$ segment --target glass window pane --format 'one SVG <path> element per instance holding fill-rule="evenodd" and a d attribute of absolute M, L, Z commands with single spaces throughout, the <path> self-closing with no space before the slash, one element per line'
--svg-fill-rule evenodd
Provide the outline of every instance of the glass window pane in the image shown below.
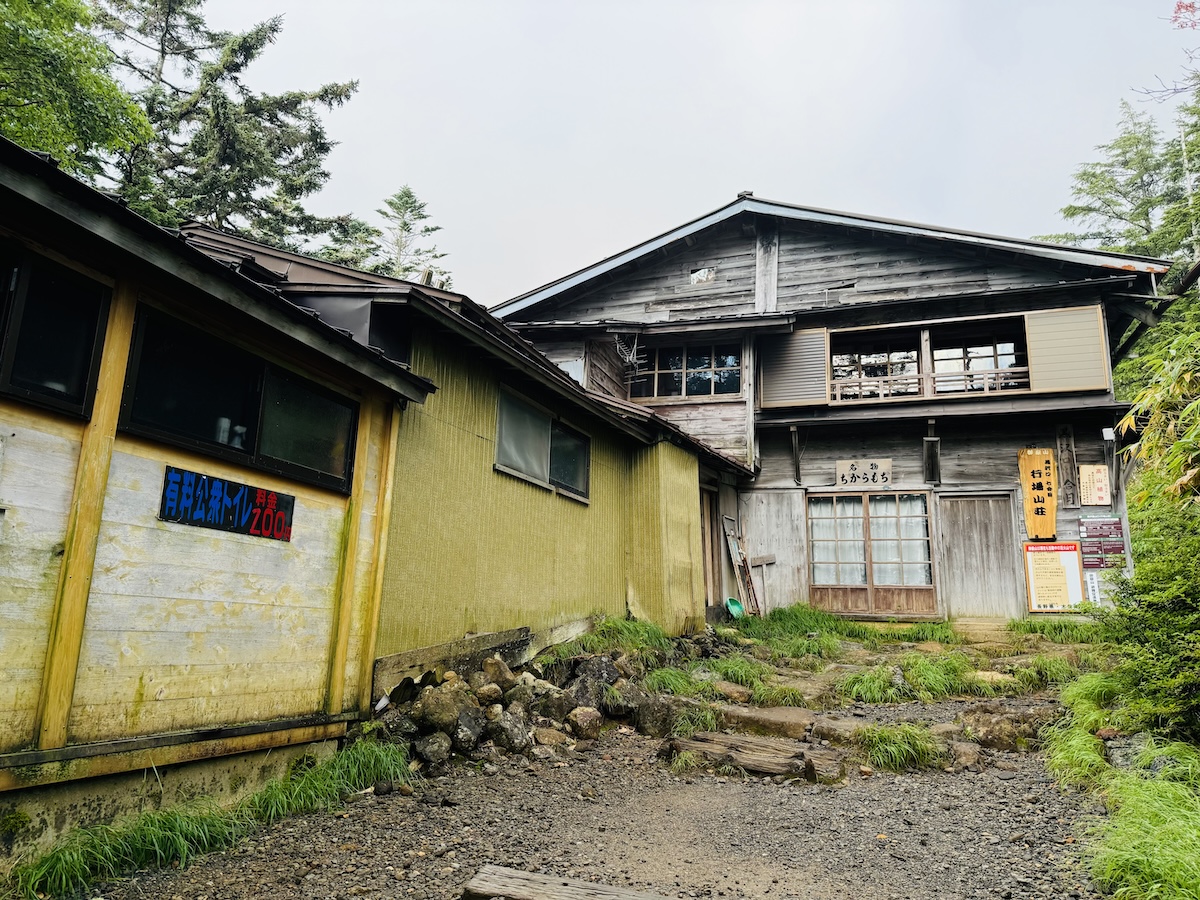
<path fill-rule="evenodd" d="M 862 514 L 862 496 L 852 496 L 848 497 L 836 497 L 836 515 L 840 518 L 854 517 L 861 518 Z"/>
<path fill-rule="evenodd" d="M 505 393 L 500 393 L 496 462 L 544 482 L 549 482 L 550 446 L 550 421 L 546 414 Z"/>
<path fill-rule="evenodd" d="M 351 401 L 335 398 L 317 390 L 297 379 L 285 377 L 268 368 L 264 384 L 260 454 L 342 478 L 348 475 L 351 446 L 357 409 Z"/>
<path fill-rule="evenodd" d="M 837 547 L 836 543 L 827 541 L 814 541 L 813 546 L 813 559 L 817 562 L 835 562 L 837 559 Z"/>
<path fill-rule="evenodd" d="M 814 518 L 823 517 L 833 517 L 834 501 L 832 497 L 813 497 L 809 499 L 809 515 Z"/>
<path fill-rule="evenodd" d="M 931 571 L 930 565 L 926 564 L 904 564 L 903 569 L 904 585 L 928 585 L 932 584 Z"/>
<path fill-rule="evenodd" d="M 33 264 L 16 340 L 11 377 L 13 386 L 83 405 L 92 363 L 97 331 L 106 293 L 104 287 L 58 265 L 46 261 Z"/>
<path fill-rule="evenodd" d="M 929 544 L 925 541 L 904 541 L 902 544 L 902 557 L 904 562 L 929 562 Z"/>
<path fill-rule="evenodd" d="M 836 520 L 837 522 L 837 534 L 839 539 L 846 540 L 861 539 L 863 536 L 863 522 L 861 518 L 840 518 Z"/>
<path fill-rule="evenodd" d="M 861 565 L 843 565 L 839 566 L 839 583 L 846 585 L 867 585 L 866 568 L 866 564 Z"/>
<path fill-rule="evenodd" d="M 649 397 L 653 395 L 653 384 L 649 375 L 640 375 L 633 378 L 630 383 L 629 396 L 634 398 L 645 397 Z"/>
<path fill-rule="evenodd" d="M 900 535 L 905 538 L 924 538 L 928 537 L 928 531 L 927 520 L 923 517 L 905 517 L 900 520 Z M 874 534 L 876 523 L 873 521 L 871 526 Z"/>
<path fill-rule="evenodd" d="M 861 541 L 846 541 L 838 543 L 838 551 L 839 561 L 844 562 L 865 562 L 866 557 L 865 546 L 865 542 Z"/>
<path fill-rule="evenodd" d="M 873 570 L 873 580 L 876 585 L 899 585 L 903 583 L 901 580 L 901 567 L 897 564 L 889 563 L 887 564 L 874 564 L 872 568 Z"/>
<path fill-rule="evenodd" d="M 661 397 L 668 396 L 678 396 L 682 395 L 682 372 L 665 372 L 658 375 L 657 388 L 657 396 Z"/>
<path fill-rule="evenodd" d="M 707 369 L 712 367 L 712 355 L 710 347 L 705 346 L 703 347 L 689 347 L 687 353 L 687 369 Z"/>
<path fill-rule="evenodd" d="M 167 433 L 253 453 L 257 426 L 260 383 L 264 368 L 262 361 L 206 333 L 159 313 L 142 309 L 142 341 L 130 417 L 133 423 L 150 427 Z"/>
<path fill-rule="evenodd" d="M 898 534 L 897 519 L 889 517 L 882 517 L 878 518 L 872 517 L 871 524 L 871 530 L 873 539 L 879 539 L 898 538 Z"/>
<path fill-rule="evenodd" d="M 835 525 L 835 520 L 829 518 L 819 519 L 815 518 L 810 520 L 810 529 L 812 540 L 836 540 Z"/>
<path fill-rule="evenodd" d="M 898 496 L 900 514 L 906 516 L 924 516 L 926 513 L 926 496 L 923 494 L 902 494 Z"/>
<path fill-rule="evenodd" d="M 900 553 L 900 542 L 896 541 L 876 541 L 872 540 L 872 557 L 875 562 L 899 562 L 901 558 Z"/>
<path fill-rule="evenodd" d="M 712 373 L 707 370 L 702 371 L 687 373 L 687 394 L 690 396 L 709 396 L 712 392 Z"/>
<path fill-rule="evenodd" d="M 869 508 L 870 514 L 873 518 L 877 516 L 895 516 L 897 508 L 895 496 L 889 495 L 871 495 L 869 503 Z"/>
<path fill-rule="evenodd" d="M 740 392 L 741 388 L 740 369 L 725 369 L 716 371 L 713 389 L 715 394 L 736 394 Z"/>
<path fill-rule="evenodd" d="M 683 350 L 679 347 L 671 347 L 658 349 L 658 370 L 681 370 L 683 367 Z"/>
<path fill-rule="evenodd" d="M 813 566 L 813 580 L 815 584 L 824 584 L 826 585 L 838 583 L 837 566 L 832 564 L 817 564 Z"/>
<path fill-rule="evenodd" d="M 741 346 L 737 344 L 731 344 L 729 345 L 717 345 L 714 349 L 714 366 L 727 368 L 732 367 L 740 367 Z"/>
<path fill-rule="evenodd" d="M 550 470 L 550 482 L 583 496 L 587 496 L 589 487 L 589 440 L 584 436 L 554 424 L 551 429 Z"/>

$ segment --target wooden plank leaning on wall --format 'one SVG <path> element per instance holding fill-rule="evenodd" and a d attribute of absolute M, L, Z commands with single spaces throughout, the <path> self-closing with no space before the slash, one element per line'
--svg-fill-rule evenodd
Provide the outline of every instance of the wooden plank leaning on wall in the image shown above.
<path fill-rule="evenodd" d="M 106 327 L 93 414 L 84 428 L 65 540 L 64 555 L 56 592 L 40 698 L 34 726 L 40 750 L 65 747 L 67 723 L 72 701 L 102 514 L 104 495 L 110 469 L 132 334 L 137 295 L 135 284 L 123 279 L 116 284 Z"/>

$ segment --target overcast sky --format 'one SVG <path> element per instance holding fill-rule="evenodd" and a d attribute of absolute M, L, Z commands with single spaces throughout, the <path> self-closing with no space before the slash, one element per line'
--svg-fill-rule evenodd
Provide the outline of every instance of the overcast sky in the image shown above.
<path fill-rule="evenodd" d="M 1200 34 L 1173 31 L 1167 21 L 1174 0 L 754 0 L 339 0 L 209 0 L 206 13 L 212 27 L 241 28 L 280 12 L 286 17 L 282 37 L 249 72 L 250 86 L 266 90 L 311 87 L 326 81 L 358 79 L 359 93 L 325 120 L 338 146 L 327 161 L 333 177 L 309 207 L 322 214 L 352 212 L 367 219 L 385 196 L 407 183 L 428 206 L 456 289 L 489 306 L 541 285 L 723 205 L 745 189 L 768 199 L 1021 237 L 1063 230 L 1057 210 L 1068 202 L 1072 171 L 1114 134 L 1122 97 L 1155 109 L 1169 125 L 1170 111 L 1140 99 L 1137 90 L 1180 75 L 1184 47 L 1200 45 Z"/>

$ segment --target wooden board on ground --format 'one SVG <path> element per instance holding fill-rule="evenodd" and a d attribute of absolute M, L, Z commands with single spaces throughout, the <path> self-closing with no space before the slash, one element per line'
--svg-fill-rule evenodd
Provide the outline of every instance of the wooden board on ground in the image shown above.
<path fill-rule="evenodd" d="M 663 896 L 578 880 L 537 874 L 493 865 L 482 866 L 464 888 L 462 896 L 463 900 L 491 900 L 502 897 L 511 900 L 664 900 Z"/>
<path fill-rule="evenodd" d="M 835 750 L 820 748 L 791 739 L 739 734 L 731 735 L 713 732 L 700 732 L 689 739 L 677 738 L 669 742 L 674 753 L 692 752 L 715 764 L 735 765 L 747 771 L 769 775 L 798 775 L 813 781 L 827 781 L 839 779 L 843 773 L 845 754 Z"/>

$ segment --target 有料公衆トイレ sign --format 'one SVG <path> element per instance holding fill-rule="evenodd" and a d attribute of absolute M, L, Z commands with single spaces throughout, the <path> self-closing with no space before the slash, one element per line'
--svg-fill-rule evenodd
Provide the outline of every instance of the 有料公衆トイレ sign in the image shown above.
<path fill-rule="evenodd" d="M 295 503 L 294 496 L 251 486 L 230 480 L 193 472 L 167 465 L 158 518 L 165 521 L 282 541 L 290 541 Z"/>

